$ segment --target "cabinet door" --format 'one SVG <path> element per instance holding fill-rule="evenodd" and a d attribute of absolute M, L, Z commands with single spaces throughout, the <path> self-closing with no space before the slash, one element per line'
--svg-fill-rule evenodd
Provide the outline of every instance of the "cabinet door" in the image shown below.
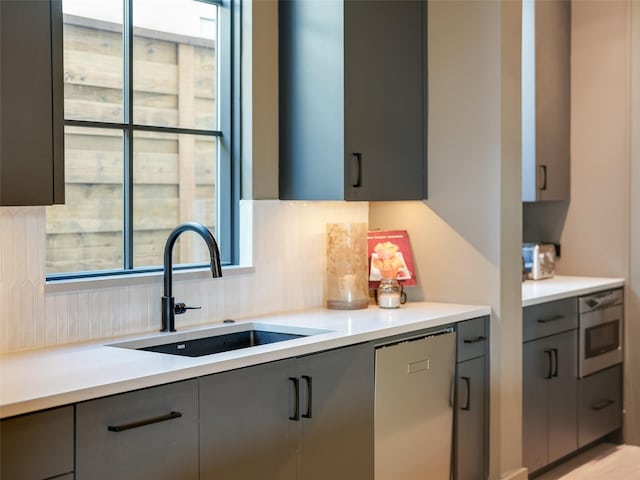
<path fill-rule="evenodd" d="M 531 471 L 535 471 L 577 449 L 577 331 L 574 330 L 529 342 L 524 344 L 523 387 L 523 464 Z"/>
<path fill-rule="evenodd" d="M 16 480 L 39 480 L 52 477 L 74 471 L 73 451 L 74 427 L 74 413 L 73 406 L 69 406 L 7 419 L 0 422 L 0 478 Z"/>
<path fill-rule="evenodd" d="M 200 378 L 199 404 L 200 408 L 200 479 L 205 480 L 225 479 L 230 480 L 262 479 L 267 480 L 294 480 L 296 476 L 296 422 L 288 419 L 295 414 L 294 391 L 289 378 L 295 375 L 295 360 L 285 360 Z"/>
<path fill-rule="evenodd" d="M 374 352 L 370 343 L 298 358 L 298 373 L 300 377 L 301 405 L 300 433 L 298 450 L 299 454 L 299 480 L 348 480 L 373 478 L 374 452 Z"/>
<path fill-rule="evenodd" d="M 426 131 L 425 127 L 426 75 L 426 2 L 415 0 L 395 1 L 389 0 L 344 1 L 345 103 L 345 198 L 349 200 L 397 200 L 426 198 Z"/>
<path fill-rule="evenodd" d="M 554 355 L 553 377 L 548 383 L 548 459 L 548 464 L 576 450 L 577 444 L 577 331 L 575 330 L 553 336 L 548 339 Z"/>
<path fill-rule="evenodd" d="M 45 205 L 63 202 L 64 187 L 62 149 L 63 136 L 62 127 L 62 8 L 60 0 L 2 0 L 0 7 L 0 205 Z"/>
<path fill-rule="evenodd" d="M 456 426 L 456 451 L 455 464 L 456 480 L 478 480 L 486 478 L 486 447 L 487 443 L 486 414 L 486 374 L 485 357 L 479 357 L 458 364 L 457 385 Z"/>
<path fill-rule="evenodd" d="M 536 46 L 535 59 L 536 69 L 535 73 L 536 91 L 536 181 L 537 200 L 568 200 L 570 185 L 570 56 L 570 41 L 571 23 L 570 16 L 571 2 L 567 0 L 537 0 L 535 4 L 535 38 Z"/>
<path fill-rule="evenodd" d="M 548 409 L 547 400 L 548 378 L 552 373 L 551 359 L 552 355 L 545 339 L 528 342 L 523 345 L 523 464 L 531 472 L 537 470 L 547 464 L 547 425 Z"/>
<path fill-rule="evenodd" d="M 613 431 L 622 427 L 622 365 L 617 365 L 608 369 L 593 374 L 579 380 L 579 413 L 578 432 L 579 447 L 583 447 L 589 443 Z"/>
<path fill-rule="evenodd" d="M 76 479 L 81 480 L 117 479 L 122 480 L 198 480 L 198 415 L 197 380 L 190 380 L 79 403 L 76 408 Z"/>

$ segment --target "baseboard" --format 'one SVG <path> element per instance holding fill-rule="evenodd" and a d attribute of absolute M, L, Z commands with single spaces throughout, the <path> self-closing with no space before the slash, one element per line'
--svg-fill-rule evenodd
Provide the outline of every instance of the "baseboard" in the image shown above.
<path fill-rule="evenodd" d="M 522 468 L 514 470 L 501 474 L 500 480 L 528 480 L 528 470 L 525 468 Z"/>

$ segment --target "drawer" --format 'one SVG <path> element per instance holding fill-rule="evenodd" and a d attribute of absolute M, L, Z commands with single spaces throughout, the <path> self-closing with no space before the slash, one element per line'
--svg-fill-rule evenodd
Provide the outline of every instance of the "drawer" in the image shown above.
<path fill-rule="evenodd" d="M 52 477 L 73 472 L 74 424 L 74 413 L 73 406 L 68 406 L 7 419 L 0 422 L 0 478 L 18 480 L 34 480 Z"/>
<path fill-rule="evenodd" d="M 523 308 L 523 340 L 524 342 L 551 335 L 572 329 L 576 329 L 578 325 L 577 298 L 572 298 L 543 303 L 538 305 L 531 306 Z"/>
<path fill-rule="evenodd" d="M 76 408 L 77 419 L 76 454 L 76 480 L 116 479 L 121 480 L 198 480 L 198 409 L 197 380 L 190 380 L 98 399 L 78 404 Z"/>
<path fill-rule="evenodd" d="M 617 365 L 608 369 L 601 371 L 579 380 L 578 395 L 578 446 L 581 447 L 621 427 L 622 423 L 622 365 Z"/>
<path fill-rule="evenodd" d="M 457 323 L 457 361 L 460 362 L 485 355 L 488 348 L 488 317 L 482 317 Z"/>

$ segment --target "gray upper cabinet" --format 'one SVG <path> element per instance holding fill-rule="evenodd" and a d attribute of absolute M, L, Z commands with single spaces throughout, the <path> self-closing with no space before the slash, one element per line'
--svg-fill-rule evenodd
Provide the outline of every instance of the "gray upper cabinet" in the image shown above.
<path fill-rule="evenodd" d="M 0 478 L 15 480 L 40 480 L 52 478 L 65 474 L 69 474 L 69 478 L 73 478 L 74 462 L 74 406 L 67 406 L 3 420 L 0 424 Z"/>
<path fill-rule="evenodd" d="M 525 0 L 523 4 L 522 85 L 522 186 L 523 202 L 569 200 L 570 194 L 570 42 L 571 8 L 569 0 Z"/>
<path fill-rule="evenodd" d="M 62 17 L 62 0 L 1 0 L 0 5 L 0 206 L 45 205 L 64 202 L 63 131 Z"/>
<path fill-rule="evenodd" d="M 280 64 L 280 198 L 310 200 L 396 200 L 425 199 L 427 193 L 426 152 L 427 73 L 426 48 L 427 3 L 419 0 L 373 0 L 347 1 L 281 0 L 279 6 Z"/>

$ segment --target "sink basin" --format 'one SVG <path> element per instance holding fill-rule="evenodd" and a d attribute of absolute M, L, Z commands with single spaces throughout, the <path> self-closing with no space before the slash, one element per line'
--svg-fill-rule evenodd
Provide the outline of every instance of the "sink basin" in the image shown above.
<path fill-rule="evenodd" d="M 288 341 L 322 333 L 329 332 L 324 330 L 300 327 L 292 327 L 267 324 L 243 323 L 216 327 L 188 332 L 183 332 L 109 345 L 110 346 L 184 356 L 195 357 L 242 349 L 279 342 Z"/>

